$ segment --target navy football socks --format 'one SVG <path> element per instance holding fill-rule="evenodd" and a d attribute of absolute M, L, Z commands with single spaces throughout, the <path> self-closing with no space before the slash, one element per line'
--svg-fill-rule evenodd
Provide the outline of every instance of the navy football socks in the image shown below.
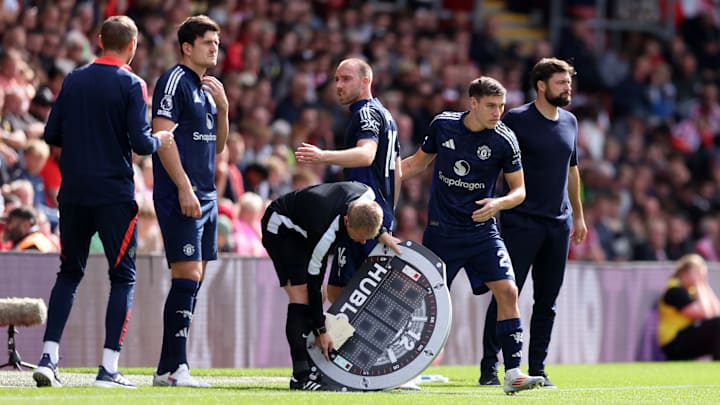
<path fill-rule="evenodd" d="M 163 321 L 164 326 L 163 339 L 160 361 L 157 369 L 158 374 L 163 374 L 169 372 L 174 372 L 180 364 L 187 363 L 187 338 L 192 319 L 193 313 L 194 295 L 196 295 L 199 284 L 196 280 L 184 279 L 176 278 L 172 280 L 171 288 L 169 292 L 165 303 Z"/>
<path fill-rule="evenodd" d="M 505 370 L 509 370 L 520 366 L 522 346 L 522 332 L 523 334 L 520 318 L 513 318 L 500 321 L 497 324 L 497 335 L 502 349 L 504 362 Z"/>

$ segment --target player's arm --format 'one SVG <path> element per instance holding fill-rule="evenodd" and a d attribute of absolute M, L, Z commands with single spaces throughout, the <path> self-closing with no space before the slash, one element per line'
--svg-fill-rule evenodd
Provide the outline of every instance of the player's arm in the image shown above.
<path fill-rule="evenodd" d="M 315 340 L 316 344 L 321 350 L 325 358 L 329 361 L 329 354 L 334 349 L 332 339 L 325 329 L 325 317 L 324 313 L 322 292 L 323 272 L 316 275 L 309 274 L 307 279 L 308 299 L 308 308 L 311 328 L 311 332 L 315 335 Z"/>
<path fill-rule="evenodd" d="M 398 155 L 396 159 L 395 166 L 395 177 L 394 181 L 395 183 L 394 194 L 393 209 L 397 208 L 397 205 L 399 201 L 401 187 L 402 179 L 402 158 Z"/>
<path fill-rule="evenodd" d="M 587 237 L 587 227 L 585 222 L 581 198 L 581 186 L 579 170 L 577 165 L 570 166 L 568 174 L 568 195 L 572 209 L 573 221 L 573 231 L 572 240 L 576 243 L 580 243 Z"/>
<path fill-rule="evenodd" d="M 165 170 L 178 189 L 178 197 L 182 213 L 187 216 L 199 218 L 201 215 L 200 204 L 198 199 L 194 192 L 191 182 L 184 169 L 181 162 L 177 146 L 173 144 L 171 147 L 158 149 L 157 153 Z M 154 131 L 172 131 L 175 125 L 173 121 L 160 117 L 154 117 L 152 123 Z"/>
<path fill-rule="evenodd" d="M 222 82 L 212 76 L 206 75 L 202 77 L 201 82 L 203 86 L 211 95 L 217 107 L 217 124 L 216 153 L 220 153 L 224 150 L 229 131 L 229 126 L 228 109 L 229 103 Z"/>
<path fill-rule="evenodd" d="M 373 162 L 377 149 L 377 143 L 374 139 L 365 138 L 359 140 L 354 147 L 342 150 L 323 150 L 312 144 L 304 143 L 297 149 L 295 155 L 299 164 L 331 164 L 347 168 L 362 167 L 370 166 Z"/>
<path fill-rule="evenodd" d="M 692 300 L 692 299 L 687 292 L 687 290 L 682 289 L 684 294 L 687 295 L 687 300 L 690 301 L 679 310 L 685 316 L 692 319 L 697 320 L 701 320 L 706 319 L 709 317 L 704 308 L 700 300 Z M 681 288 L 676 289 L 680 290 Z"/>
<path fill-rule="evenodd" d="M 430 154 L 425 152 L 419 148 L 413 155 L 401 160 L 400 170 L 401 180 L 410 178 L 424 171 L 435 158 L 436 154 Z"/>
<path fill-rule="evenodd" d="M 173 140 L 173 134 L 169 131 L 161 131 L 151 134 L 147 111 L 148 107 L 144 97 L 143 87 L 143 82 L 137 81 L 130 87 L 129 92 L 127 114 L 126 118 L 128 130 L 128 135 L 130 139 L 133 151 L 140 155 L 148 155 L 153 153 L 163 146 L 169 148 Z"/>
<path fill-rule="evenodd" d="M 524 170 L 520 169 L 516 171 L 508 173 L 504 173 L 504 177 L 509 187 L 508 193 L 502 197 L 492 198 L 486 198 L 475 202 L 481 207 L 473 212 L 472 216 L 473 222 L 484 222 L 494 217 L 497 212 L 515 207 L 524 201 L 526 194 L 523 171 Z"/>

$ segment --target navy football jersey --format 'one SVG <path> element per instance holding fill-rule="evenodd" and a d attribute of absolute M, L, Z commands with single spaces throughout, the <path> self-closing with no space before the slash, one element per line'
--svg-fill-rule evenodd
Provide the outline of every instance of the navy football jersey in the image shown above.
<path fill-rule="evenodd" d="M 540 113 L 532 102 L 508 111 L 502 121 L 514 131 L 523 154 L 523 160 L 526 191 L 526 199 L 510 211 L 544 218 L 562 220 L 567 219 L 572 211 L 568 196 L 568 168 L 577 165 L 577 141 L 578 125 L 576 117 L 572 113 L 560 108 L 558 121 L 548 120 Z"/>
<path fill-rule="evenodd" d="M 355 146 L 360 139 L 371 139 L 377 142 L 377 149 L 375 158 L 371 166 L 350 168 L 344 169 L 344 179 L 348 181 L 357 181 L 368 185 L 374 191 L 378 204 L 383 208 L 384 214 L 383 224 L 387 229 L 391 229 L 394 215 L 394 205 L 396 160 L 400 152 L 400 147 L 397 135 L 397 127 L 389 111 L 382 105 L 377 98 L 358 101 L 350 106 L 352 116 L 345 132 L 345 147 L 350 148 Z"/>
<path fill-rule="evenodd" d="M 436 116 L 431 123 L 421 148 L 425 153 L 436 154 L 428 212 L 429 224 L 439 224 L 457 226 L 476 226 L 472 219 L 472 212 L 481 207 L 475 201 L 494 196 L 494 188 L 501 170 L 507 174 L 522 169 L 520 150 L 514 133 L 500 121 L 495 128 L 474 132 L 464 126 L 463 119 L 468 112 L 444 112 Z"/>
<path fill-rule="evenodd" d="M 96 206 L 132 201 L 135 197 L 134 175 L 131 150 L 144 156 L 153 153 L 160 147 L 160 140 L 152 136 L 148 119 L 145 82 L 130 71 L 129 67 L 122 61 L 113 57 L 105 56 L 70 73 L 63 82 L 61 90 L 49 116 L 44 133 L 44 139 L 48 144 L 62 147 L 60 167 L 63 178 L 57 199 L 62 203 Z"/>
<path fill-rule="evenodd" d="M 153 118 L 162 117 L 177 123 L 178 127 L 174 131 L 175 139 L 182 164 L 197 196 L 201 200 L 212 200 L 216 198 L 215 181 L 215 166 L 217 123 L 216 124 L 217 108 L 211 95 L 202 89 L 200 79 L 195 72 L 183 65 L 178 64 L 163 74 L 156 84 L 152 108 Z M 163 198 L 177 195 L 177 189 L 156 153 L 153 157 L 154 187 L 153 196 Z"/>

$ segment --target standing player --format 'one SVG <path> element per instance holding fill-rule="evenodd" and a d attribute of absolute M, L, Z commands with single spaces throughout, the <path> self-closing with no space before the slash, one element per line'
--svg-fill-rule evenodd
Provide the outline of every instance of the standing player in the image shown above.
<path fill-rule="evenodd" d="M 384 213 L 375 200 L 374 192 L 367 186 L 358 182 L 338 182 L 312 186 L 289 193 L 275 200 L 268 208 L 262 220 L 262 241 L 272 260 L 281 285 L 289 297 L 289 302 L 285 329 L 291 353 L 293 373 L 290 383 L 290 389 L 307 390 L 329 390 L 320 377 L 310 371 L 305 336 L 312 331 L 316 338 L 316 343 L 328 360 L 334 344 L 326 330 L 321 288 L 323 282 L 327 256 L 340 240 L 347 239 L 364 244 L 378 235 Z"/>
<path fill-rule="evenodd" d="M 155 180 L 153 194 L 156 212 L 163 236 L 167 260 L 171 269 L 172 283 L 165 304 L 163 321 L 164 333 L 160 360 L 152 385 L 170 386 L 208 387 L 208 385 L 191 377 L 187 361 L 187 339 L 198 293 L 208 261 L 217 259 L 217 197 L 215 187 L 215 155 L 223 151 L 228 133 L 228 102 L 222 83 L 214 77 L 206 75 L 206 71 L 217 64 L 219 40 L 219 27 L 212 19 L 202 15 L 187 18 L 178 28 L 178 41 L 182 52 L 181 62 L 162 75 L 157 83 L 153 106 L 153 129 L 170 129 L 177 125 L 175 131 L 177 147 L 157 154 L 153 162 Z"/>
<path fill-rule="evenodd" d="M 537 92 L 535 101 L 508 111 L 503 121 L 516 135 L 522 152 L 527 196 L 524 202 L 501 216 L 501 230 L 516 271 L 517 285 L 522 288 L 532 265 L 534 302 L 530 328 L 529 359 L 529 375 L 545 377 L 544 388 L 556 388 L 545 374 L 545 362 L 555 317 L 555 304 L 563 281 L 571 234 L 575 243 L 581 243 L 587 235 L 580 195 L 580 182 L 576 150 L 578 126 L 576 116 L 561 108 L 570 104 L 573 67 L 564 61 L 553 58 L 544 58 L 533 67 L 531 78 Z M 499 385 L 496 375 L 497 352 L 499 348 L 495 325 L 497 306 L 493 300 L 488 309 L 483 340 L 484 356 L 481 362 L 481 385 Z"/>
<path fill-rule="evenodd" d="M 500 120 L 505 104 L 506 90 L 497 80 L 487 77 L 481 77 L 471 82 L 468 90 L 470 110 L 465 112 L 443 112 L 434 118 L 423 143 L 416 153 L 402 161 L 403 178 L 408 178 L 421 173 L 436 157 L 428 209 L 428 224 L 423 237 L 423 243 L 441 258 L 447 265 L 447 280 L 449 287 L 460 269 L 464 267 L 474 293 L 478 296 L 490 290 L 498 302 L 497 330 L 503 351 L 506 369 L 504 391 L 509 394 L 543 385 L 543 378 L 524 375 L 519 369 L 522 346 L 522 328 L 518 305 L 518 291 L 514 281 L 513 266 L 495 222 L 494 214 L 520 204 L 525 197 L 525 191 L 520 151 L 514 134 Z M 511 190 L 504 196 L 493 198 L 496 181 L 501 171 Z"/>
<path fill-rule="evenodd" d="M 106 313 L 106 332 L 102 361 L 94 386 L 136 388 L 118 370 L 118 361 L 124 335 L 130 316 L 136 277 L 135 254 L 137 239 L 136 223 L 138 207 L 134 199 L 134 183 L 131 151 L 145 155 L 153 153 L 162 146 L 164 150 L 172 143 L 173 135 L 166 131 L 159 131 L 152 136 L 147 115 L 146 84 L 132 72 L 128 65 L 135 54 L 138 30 L 134 22 L 124 15 L 107 18 L 102 25 L 99 40 L 104 54 L 92 63 L 71 73 L 66 77 L 49 117 L 44 136 L 47 143 L 62 148 L 60 168 L 63 179 L 58 196 L 60 217 L 61 259 L 60 270 L 50 296 L 42 356 L 33 377 L 38 386 L 62 387 L 57 370 L 60 340 L 72 307 L 75 294 L 86 267 L 91 236 L 98 231 L 109 264 L 110 292 Z"/>
<path fill-rule="evenodd" d="M 396 125 L 390 113 L 377 98 L 372 97 L 371 88 L 373 73 L 371 67 L 363 60 L 352 58 L 341 61 L 335 75 L 337 93 L 340 103 L 348 106 L 352 116 L 345 132 L 345 150 L 322 150 L 311 144 L 303 143 L 296 151 L 297 162 L 303 164 L 330 164 L 344 167 L 344 179 L 348 181 L 359 181 L 371 187 L 378 203 L 384 211 L 383 224 L 379 241 L 400 253 L 396 243 L 400 241 L 389 234 L 393 227 L 394 209 L 399 196 L 400 184 L 400 149 Z M 377 244 L 376 239 L 361 245 L 348 240 L 338 242 L 327 289 L 328 299 L 332 302 L 339 295 L 342 289 L 350 280 L 362 262 Z"/>

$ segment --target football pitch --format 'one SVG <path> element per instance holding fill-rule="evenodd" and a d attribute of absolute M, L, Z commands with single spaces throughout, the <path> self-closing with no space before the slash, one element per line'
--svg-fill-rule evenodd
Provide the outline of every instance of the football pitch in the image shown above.
<path fill-rule="evenodd" d="M 71 404 L 205 404 L 226 403 L 275 405 L 280 404 L 294 405 L 327 403 L 349 405 L 362 404 L 395 405 L 507 403 L 522 404 L 720 404 L 720 362 L 696 362 L 639 363 L 579 365 L 552 365 L 547 370 L 552 380 L 559 388 L 524 391 L 512 396 L 505 395 L 500 387 L 478 387 L 477 382 L 479 371 L 477 366 L 434 366 L 427 369 L 423 374 L 439 374 L 448 378 L 450 382 L 422 384 L 422 391 L 391 390 L 380 392 L 332 393 L 290 391 L 287 387 L 290 369 L 193 369 L 194 375 L 214 386 L 209 389 L 170 388 L 150 387 L 152 369 L 124 369 L 125 375 L 139 386 L 136 390 L 92 388 L 96 369 L 61 369 L 61 377 L 66 386 L 62 388 L 35 388 L 30 372 L 0 371 L 0 404 L 24 403 Z"/>

